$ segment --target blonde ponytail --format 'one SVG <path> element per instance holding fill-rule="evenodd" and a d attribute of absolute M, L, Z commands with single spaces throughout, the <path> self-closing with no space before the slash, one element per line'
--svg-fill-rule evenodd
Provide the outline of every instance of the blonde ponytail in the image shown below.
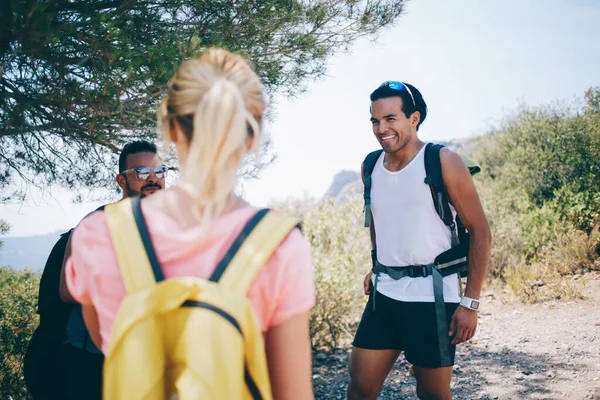
<path fill-rule="evenodd" d="M 193 134 L 190 144 L 188 158 L 182 174 L 182 180 L 190 192 L 197 196 L 197 206 L 195 210 L 201 223 L 205 223 L 213 217 L 221 213 L 234 186 L 237 174 L 244 153 L 247 134 L 246 124 L 247 114 L 240 91 L 235 84 L 224 79 L 219 79 L 210 89 L 199 103 L 193 118 Z M 210 132 L 210 135 L 202 134 L 202 132 Z"/>
<path fill-rule="evenodd" d="M 200 58 L 186 61 L 178 70 L 171 83 L 167 96 L 159 108 L 158 119 L 166 140 L 170 139 L 171 130 L 176 123 L 186 136 L 188 143 L 188 156 L 185 164 L 180 166 L 182 171 L 179 185 L 187 190 L 194 198 L 193 211 L 201 225 L 205 225 L 212 219 L 222 213 L 234 188 L 244 154 L 247 150 L 248 140 L 252 140 L 255 147 L 261 139 L 261 123 L 265 105 L 262 85 L 254 72 L 241 57 L 220 49 L 209 49 Z"/>

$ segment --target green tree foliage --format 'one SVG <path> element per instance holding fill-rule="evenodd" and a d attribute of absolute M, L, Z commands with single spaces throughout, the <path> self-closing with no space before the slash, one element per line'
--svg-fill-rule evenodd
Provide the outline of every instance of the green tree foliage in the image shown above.
<path fill-rule="evenodd" d="M 0 236 L 4 235 L 9 232 L 10 228 L 10 225 L 5 221 L 0 219 Z M 3 243 L 0 239 L 0 246 L 1 248 Z"/>
<path fill-rule="evenodd" d="M 154 138 L 155 106 L 170 78 L 181 61 L 211 46 L 221 46 L 241 53 L 253 62 L 270 95 L 277 93 L 293 96 L 303 92 L 308 82 L 325 74 L 325 62 L 335 53 L 342 51 L 360 37 L 374 38 L 381 29 L 394 23 L 402 12 L 404 1 L 390 0 L 349 1 L 345 0 L 248 0 L 230 1 L 218 0 L 185 2 L 169 0 L 159 2 L 143 0 L 137 1 L 96 0 L 92 1 L 40 0 L 30 1 L 4 0 L 0 14 L 0 148 L 0 198 L 21 197 L 28 184 L 43 186 L 60 184 L 69 188 L 112 186 L 115 155 L 126 141 L 142 137 Z"/>
<path fill-rule="evenodd" d="M 17 272 L 11 269 L 0 268 L 0 399 L 24 399 L 29 398 L 24 384 L 23 371 L 23 360 L 30 339 L 38 323 L 38 317 L 36 313 L 37 299 L 37 294 L 40 276 L 27 271 Z"/>

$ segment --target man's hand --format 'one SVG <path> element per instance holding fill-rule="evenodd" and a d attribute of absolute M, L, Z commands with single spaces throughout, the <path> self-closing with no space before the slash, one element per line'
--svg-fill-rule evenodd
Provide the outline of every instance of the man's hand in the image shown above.
<path fill-rule="evenodd" d="M 461 306 L 458 306 L 452 318 L 449 329 L 449 336 L 452 336 L 456 331 L 456 334 L 452 344 L 456 345 L 468 341 L 475 335 L 478 317 L 477 312 Z"/>
<path fill-rule="evenodd" d="M 369 295 L 371 291 L 372 283 L 371 279 L 372 275 L 372 271 L 370 271 L 365 277 L 363 284 L 364 291 L 365 295 Z"/>

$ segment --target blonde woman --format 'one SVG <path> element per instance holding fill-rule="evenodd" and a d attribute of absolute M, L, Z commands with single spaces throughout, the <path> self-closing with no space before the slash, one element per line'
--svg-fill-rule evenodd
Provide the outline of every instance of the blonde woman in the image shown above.
<path fill-rule="evenodd" d="M 158 260 L 166 278 L 182 276 L 209 277 L 217 264 L 247 222 L 258 210 L 233 193 L 244 154 L 259 148 L 263 116 L 265 111 L 265 95 L 258 77 L 242 57 L 221 49 L 208 49 L 201 57 L 184 62 L 173 78 L 159 110 L 158 121 L 166 140 L 175 144 L 182 176 L 174 187 L 143 199 L 141 206 Z M 289 234 L 259 273 L 247 294 L 258 323 L 264 335 L 266 355 L 273 397 L 277 399 L 312 399 L 309 313 L 315 301 L 315 294 L 310 253 L 308 243 L 297 229 Z M 66 285 L 70 295 L 83 306 L 84 315 L 94 341 L 103 352 L 107 352 L 112 327 L 119 308 L 126 295 L 109 234 L 104 212 L 96 212 L 83 220 L 73 234 L 73 250 L 64 267 Z"/>

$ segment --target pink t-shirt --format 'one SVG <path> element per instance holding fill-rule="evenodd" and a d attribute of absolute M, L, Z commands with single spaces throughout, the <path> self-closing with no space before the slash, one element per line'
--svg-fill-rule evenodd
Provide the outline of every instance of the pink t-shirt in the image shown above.
<path fill-rule="evenodd" d="M 74 231 L 72 238 L 72 254 L 65 266 L 66 283 L 70 293 L 80 304 L 91 304 L 96 308 L 102 341 L 102 352 L 107 352 L 113 324 L 121 303 L 126 295 L 103 211 L 97 211 L 83 219 Z M 173 220 L 159 210 L 142 201 L 142 208 L 154 247 L 165 278 L 177 276 L 191 276 L 208 278 L 246 223 L 259 209 L 249 206 L 231 212 L 215 220 L 204 235 L 199 236 L 199 227 L 183 229 Z M 280 245 L 260 272 L 249 290 L 248 295 L 260 328 L 264 332 L 298 314 L 309 310 L 315 305 L 315 289 L 309 245 L 300 232 L 295 228 Z"/>

